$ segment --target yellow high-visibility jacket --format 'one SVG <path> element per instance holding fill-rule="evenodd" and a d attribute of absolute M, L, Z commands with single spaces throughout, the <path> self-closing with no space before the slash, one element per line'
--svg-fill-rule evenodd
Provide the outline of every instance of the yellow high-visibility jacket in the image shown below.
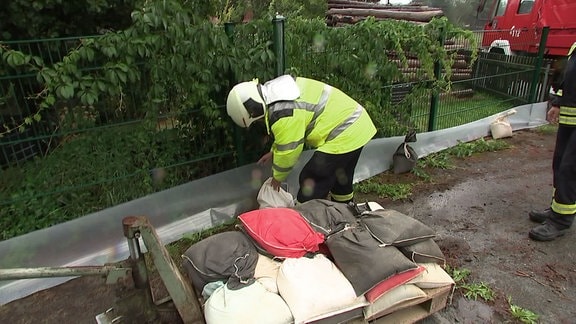
<path fill-rule="evenodd" d="M 576 126 L 576 54 L 576 41 L 569 51 L 562 82 L 559 88 L 551 98 L 550 101 L 552 105 L 560 107 L 559 123 L 563 125 Z"/>
<path fill-rule="evenodd" d="M 285 180 L 297 161 L 304 148 L 305 143 L 321 152 L 332 154 L 344 154 L 355 150 L 367 144 L 376 133 L 376 129 L 368 113 L 360 104 L 340 90 L 322 82 L 306 78 L 298 77 L 296 83 L 300 91 L 300 97 L 293 101 L 282 101 L 270 104 L 266 111 L 266 120 L 268 132 L 273 135 L 274 141 L 272 145 L 273 159 L 273 177 L 279 181 Z"/>

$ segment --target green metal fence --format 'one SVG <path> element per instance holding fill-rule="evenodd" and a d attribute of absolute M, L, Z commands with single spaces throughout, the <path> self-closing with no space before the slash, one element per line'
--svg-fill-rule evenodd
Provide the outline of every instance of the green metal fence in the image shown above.
<path fill-rule="evenodd" d="M 130 195 L 136 192 L 142 195 L 252 162 L 263 152 L 265 145 L 254 145 L 247 151 L 246 144 L 261 141 L 253 135 L 263 130 L 253 130 L 249 133 L 235 131 L 233 140 L 206 127 L 200 109 L 190 109 L 184 112 L 185 116 L 173 114 L 169 111 L 161 111 L 151 128 L 144 112 L 138 109 L 145 97 L 142 93 L 148 86 L 145 79 L 115 98 L 107 98 L 95 105 L 73 113 L 66 108 L 78 102 L 57 102 L 53 109 L 43 113 L 41 120 L 0 138 L 0 188 L 0 227 L 19 226 L 16 219 L 21 212 L 35 213 L 29 201 L 39 204 L 55 204 L 57 211 L 65 210 L 79 201 L 85 201 L 87 206 L 69 212 L 71 218 L 136 198 Z M 494 53 L 482 53 L 471 67 L 471 45 L 461 39 L 448 39 L 443 45 L 455 54 L 450 88 L 439 91 L 431 86 L 437 79 L 419 80 L 418 57 L 410 58 L 408 67 L 401 67 L 404 78 L 392 80 L 382 88 L 375 118 L 391 118 L 389 129 L 381 130 L 386 136 L 403 135 L 408 128 L 423 132 L 461 125 L 505 110 L 521 104 L 544 99 L 547 92 L 548 70 L 544 69 L 550 63 L 542 60 L 542 56 L 512 57 Z M 0 125 L 19 123 L 37 110 L 37 100 L 34 96 L 40 89 L 35 74 L 22 74 L 0 64 Z M 56 63 L 72 48 L 78 46 L 81 38 L 65 38 L 1 43 L 6 46 L 42 56 L 51 63 Z M 90 173 L 92 165 L 80 165 L 70 157 L 90 155 L 104 147 L 114 147 L 110 152 L 98 152 L 99 156 L 94 156 L 91 163 L 106 165 L 118 155 L 124 156 L 123 164 L 110 166 L 109 172 L 94 174 L 91 180 L 80 184 L 73 181 L 61 181 L 61 185 L 56 187 L 49 183 L 34 183 L 45 173 L 54 172 L 62 177 L 74 177 L 74 173 Z M 284 36 L 291 31 L 284 28 L 284 20 L 275 18 L 271 30 L 261 34 L 272 38 L 276 62 L 272 70 L 279 74 L 298 66 L 298 62 L 292 62 L 284 47 L 292 46 Z M 324 69 L 335 66 L 331 60 L 330 51 L 309 52 L 308 58 Z M 51 154 L 57 147 L 60 152 L 68 150 L 65 161 L 52 161 Z M 122 192 L 122 188 L 141 186 L 141 190 L 129 194 Z M 441 79 L 447 67 L 436 66 L 436 78 Z M 135 129 L 151 130 L 140 138 L 134 138 Z M 271 39 L 250 39 L 259 47 Z M 389 59 L 384 52 L 376 61 Z M 299 70 L 305 75 L 314 77 L 313 72 Z M 86 66 L 85 69 L 100 69 L 102 66 Z M 62 221 L 62 216 L 54 216 L 55 220 Z M 477 37 L 482 38 L 482 32 L 478 32 Z M 334 74 L 338 71 L 325 71 Z"/>

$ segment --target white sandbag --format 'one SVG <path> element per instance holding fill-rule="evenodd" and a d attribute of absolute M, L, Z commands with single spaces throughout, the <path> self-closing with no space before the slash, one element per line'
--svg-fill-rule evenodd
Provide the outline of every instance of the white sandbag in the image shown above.
<path fill-rule="evenodd" d="M 281 264 L 281 261 L 275 260 L 266 256 L 259 254 L 254 275 L 254 278 L 258 279 L 265 287 L 268 290 L 275 293 L 279 293 L 277 285 L 277 278 Z"/>
<path fill-rule="evenodd" d="M 380 317 L 391 312 L 387 311 L 393 307 L 402 305 L 409 302 L 415 302 L 426 299 L 427 296 L 425 292 L 413 284 L 404 284 L 393 289 L 386 293 L 369 305 L 364 308 L 364 315 L 365 319 L 370 320 Z"/>
<path fill-rule="evenodd" d="M 271 184 L 272 178 L 270 177 L 263 183 L 258 193 L 257 198 L 257 202 L 260 209 L 267 208 L 294 207 L 294 198 L 291 193 L 287 192 L 285 189 L 281 188 L 277 191 L 273 188 Z"/>
<path fill-rule="evenodd" d="M 222 287 L 227 283 L 223 281 L 213 281 L 215 282 L 210 282 L 203 287 L 201 294 L 205 301 L 206 300 L 211 296 L 213 292 Z"/>
<path fill-rule="evenodd" d="M 496 121 L 495 121 L 490 124 L 490 131 L 493 138 L 494 139 L 498 139 L 507 137 L 511 137 L 513 135 L 513 131 L 511 126 L 507 119 L 501 119 Z"/>
<path fill-rule="evenodd" d="M 490 125 L 490 131 L 493 139 L 498 139 L 507 137 L 511 137 L 513 135 L 513 131 L 510 123 L 507 117 L 512 115 L 516 113 L 516 109 L 512 109 L 502 114 L 493 121 Z"/>
<path fill-rule="evenodd" d="M 256 323 L 273 324 L 292 323 L 293 319 L 290 310 L 285 302 L 280 295 L 270 292 L 257 280 L 252 284 L 236 290 L 231 290 L 225 285 L 215 290 L 205 304 L 204 309 L 205 320 L 207 324 L 236 324 Z"/>
<path fill-rule="evenodd" d="M 345 312 L 369 304 L 363 295 L 357 297 L 351 284 L 336 266 L 322 254 L 318 254 L 311 258 L 289 258 L 283 261 L 277 280 L 279 292 L 289 306 L 296 324 L 317 320 Z"/>
<path fill-rule="evenodd" d="M 443 287 L 451 285 L 455 283 L 453 279 L 439 264 L 435 263 L 417 263 L 423 266 L 427 269 L 418 277 L 408 282 L 411 284 L 414 284 L 420 288 L 434 288 Z"/>

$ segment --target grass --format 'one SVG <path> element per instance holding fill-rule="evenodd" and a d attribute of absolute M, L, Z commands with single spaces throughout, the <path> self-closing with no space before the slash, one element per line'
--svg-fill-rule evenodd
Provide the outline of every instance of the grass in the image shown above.
<path fill-rule="evenodd" d="M 469 269 L 463 268 L 454 268 L 448 265 L 446 267 L 446 271 L 453 279 L 457 285 L 464 282 L 468 278 L 471 273 Z"/>
<path fill-rule="evenodd" d="M 493 290 L 488 286 L 484 283 L 480 282 L 482 283 L 478 283 L 464 284 L 459 287 L 464 290 L 464 296 L 467 298 L 476 300 L 480 297 L 486 301 L 490 301 L 494 300 L 494 296 L 495 294 Z"/>
<path fill-rule="evenodd" d="M 482 282 L 480 283 L 467 283 L 466 281 L 471 274 L 471 271 L 465 268 L 457 268 L 446 265 L 446 272 L 452 277 L 456 284 L 456 288 L 463 290 L 463 294 L 465 298 L 476 300 L 480 298 L 486 301 L 491 301 L 495 300 L 496 294 L 488 285 Z M 509 306 L 510 315 L 522 323 L 529 324 L 537 324 L 540 316 L 529 310 L 513 304 L 510 295 L 507 299 Z"/>
<path fill-rule="evenodd" d="M 487 301 L 490 301 L 494 299 L 494 293 L 492 289 L 484 283 L 466 283 L 466 279 L 470 276 L 471 272 L 465 268 L 453 268 L 448 265 L 446 268 L 447 273 L 452 277 L 456 284 L 456 287 L 465 291 L 463 293 L 466 298 L 477 300 L 478 296 L 479 297 Z"/>
<path fill-rule="evenodd" d="M 510 295 L 507 299 L 509 304 L 511 316 L 523 323 L 528 324 L 534 324 L 538 323 L 539 315 L 527 309 L 525 309 L 516 305 L 512 303 L 512 302 Z"/>
<path fill-rule="evenodd" d="M 482 92 L 475 92 L 473 96 L 460 98 L 449 96 L 440 99 L 439 105 L 437 111 L 437 117 L 436 130 L 448 128 L 464 124 L 488 117 L 503 112 L 518 105 L 512 99 L 504 100 Z M 430 108 L 427 96 L 421 100 L 421 104 L 414 106 L 414 110 L 412 114 L 412 118 L 416 123 L 422 127 L 427 124 L 427 119 L 430 112 Z M 454 88 L 459 88 L 463 89 L 467 87 L 463 84 Z"/>
<path fill-rule="evenodd" d="M 380 198 L 389 198 L 393 200 L 396 200 L 408 198 L 412 192 L 412 184 L 392 184 L 380 183 L 372 179 L 368 179 L 366 180 L 354 185 L 355 191 L 361 193 L 367 194 L 369 193 L 376 194 Z"/>
<path fill-rule="evenodd" d="M 482 138 L 475 141 L 469 142 L 462 142 L 455 146 L 445 150 L 445 154 L 461 158 L 470 156 L 476 153 L 480 153 L 497 151 L 509 148 L 509 144 L 505 141 L 500 139 L 487 139 Z"/>
<path fill-rule="evenodd" d="M 557 132 L 558 126 L 556 125 L 551 124 L 547 124 L 536 128 L 536 131 L 542 134 L 548 135 L 550 134 L 554 134 Z"/>
<path fill-rule="evenodd" d="M 420 179 L 427 181 L 431 180 L 430 175 L 425 171 L 430 168 L 449 169 L 454 168 L 454 164 L 452 158 L 456 157 L 458 158 L 467 157 L 477 153 L 489 152 L 502 150 L 511 147 L 506 141 L 501 139 L 486 139 L 482 138 L 471 142 L 462 142 L 455 146 L 429 155 L 418 160 L 416 165 L 411 172 Z M 372 178 L 360 182 L 354 185 L 354 190 L 359 193 L 366 194 L 374 194 L 381 198 L 388 198 L 394 200 L 406 199 L 412 195 L 413 183 L 381 183 Z"/>

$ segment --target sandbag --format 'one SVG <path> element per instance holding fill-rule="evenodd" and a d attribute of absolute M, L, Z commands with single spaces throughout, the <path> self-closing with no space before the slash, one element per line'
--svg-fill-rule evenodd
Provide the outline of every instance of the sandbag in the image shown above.
<path fill-rule="evenodd" d="M 286 303 L 280 295 L 270 292 L 257 280 L 252 284 L 236 290 L 229 289 L 226 285 L 213 292 L 204 305 L 204 315 L 207 324 L 226 324 L 267 323 L 272 324 L 293 323 L 293 317 Z"/>
<path fill-rule="evenodd" d="M 297 205 L 292 208 L 297 211 L 298 211 L 305 220 L 313 227 L 315 231 L 319 232 L 325 235 L 329 235 L 334 232 L 343 228 L 347 224 L 351 222 L 356 222 L 356 217 L 355 212 L 349 204 L 335 202 L 324 199 L 314 199 Z"/>
<path fill-rule="evenodd" d="M 364 296 L 357 297 L 351 284 L 336 266 L 322 254 L 318 254 L 311 258 L 291 258 L 283 261 L 277 280 L 279 292 L 288 305 L 293 315 L 295 324 L 313 321 L 339 314 L 368 304 Z"/>
<path fill-rule="evenodd" d="M 257 250 L 249 238 L 243 233 L 236 231 L 228 231 L 215 234 L 194 244 L 185 251 L 182 256 L 182 264 L 189 278 L 197 291 L 202 291 L 205 285 L 210 282 L 219 281 L 226 281 L 231 289 L 238 288 L 252 283 L 255 270 L 258 258 Z"/>
<path fill-rule="evenodd" d="M 417 153 L 415 151 L 408 143 L 411 142 L 416 142 L 416 133 L 412 130 L 406 135 L 403 143 L 398 146 L 396 150 L 393 154 L 392 160 L 393 166 L 393 173 L 398 174 L 409 172 L 415 167 L 418 157 Z"/>
<path fill-rule="evenodd" d="M 424 301 L 427 297 L 425 292 L 413 284 L 405 284 L 395 288 L 372 303 L 364 308 L 364 316 L 366 320 L 372 320 L 388 313 L 392 307 L 399 307 L 406 304 L 415 304 L 419 301 Z"/>
<path fill-rule="evenodd" d="M 319 245 L 324 242 L 324 235 L 315 231 L 307 221 L 302 217 L 298 211 L 288 208 L 267 208 L 247 212 L 238 216 L 244 230 L 258 245 L 272 256 L 284 258 L 298 258 L 310 253 L 314 253 L 319 251 Z"/>
<path fill-rule="evenodd" d="M 431 228 L 419 221 L 411 217 L 394 210 L 388 209 L 378 210 L 364 213 L 360 219 L 360 221 L 381 245 L 392 245 L 398 247 L 406 246 L 435 237 L 435 233 Z"/>
<path fill-rule="evenodd" d="M 396 274 L 404 272 L 408 270 L 417 268 L 418 266 L 407 258 L 395 247 L 391 245 L 383 246 L 364 228 L 360 226 L 350 228 L 329 236 L 326 242 L 335 263 L 350 282 L 358 296 L 362 295 L 380 283 Z"/>
<path fill-rule="evenodd" d="M 424 267 L 425 271 L 422 272 L 420 276 L 416 277 L 408 282 L 409 284 L 413 284 L 421 288 L 425 289 L 442 287 L 449 286 L 455 284 L 453 279 L 441 266 L 436 263 L 419 263 L 419 266 Z"/>
<path fill-rule="evenodd" d="M 407 257 L 412 261 L 416 263 L 428 263 L 435 262 L 445 266 L 446 260 L 443 253 L 438 245 L 432 238 L 419 242 L 406 246 L 399 247 L 400 251 Z"/>
<path fill-rule="evenodd" d="M 277 278 L 281 264 L 281 262 L 273 259 L 259 253 L 258 261 L 255 269 L 254 276 L 266 289 L 272 292 L 278 293 Z"/>
<path fill-rule="evenodd" d="M 490 132 L 493 138 L 494 139 L 498 139 L 507 137 L 511 137 L 513 134 L 513 130 L 509 121 L 508 122 L 508 117 L 516 113 L 516 109 L 512 109 L 502 114 L 495 119 L 490 125 Z"/>
<path fill-rule="evenodd" d="M 291 193 L 287 192 L 284 188 L 280 188 L 278 192 L 272 187 L 271 182 L 273 178 L 270 177 L 263 183 L 258 193 L 257 198 L 257 202 L 260 209 L 267 208 L 290 207 L 294 207 L 294 198 Z"/>
<path fill-rule="evenodd" d="M 408 270 L 394 275 L 387 279 L 381 282 L 367 292 L 365 294 L 366 299 L 371 303 L 398 286 L 405 284 L 410 281 L 420 276 L 427 269 L 423 266 L 418 266 L 417 268 Z"/>

